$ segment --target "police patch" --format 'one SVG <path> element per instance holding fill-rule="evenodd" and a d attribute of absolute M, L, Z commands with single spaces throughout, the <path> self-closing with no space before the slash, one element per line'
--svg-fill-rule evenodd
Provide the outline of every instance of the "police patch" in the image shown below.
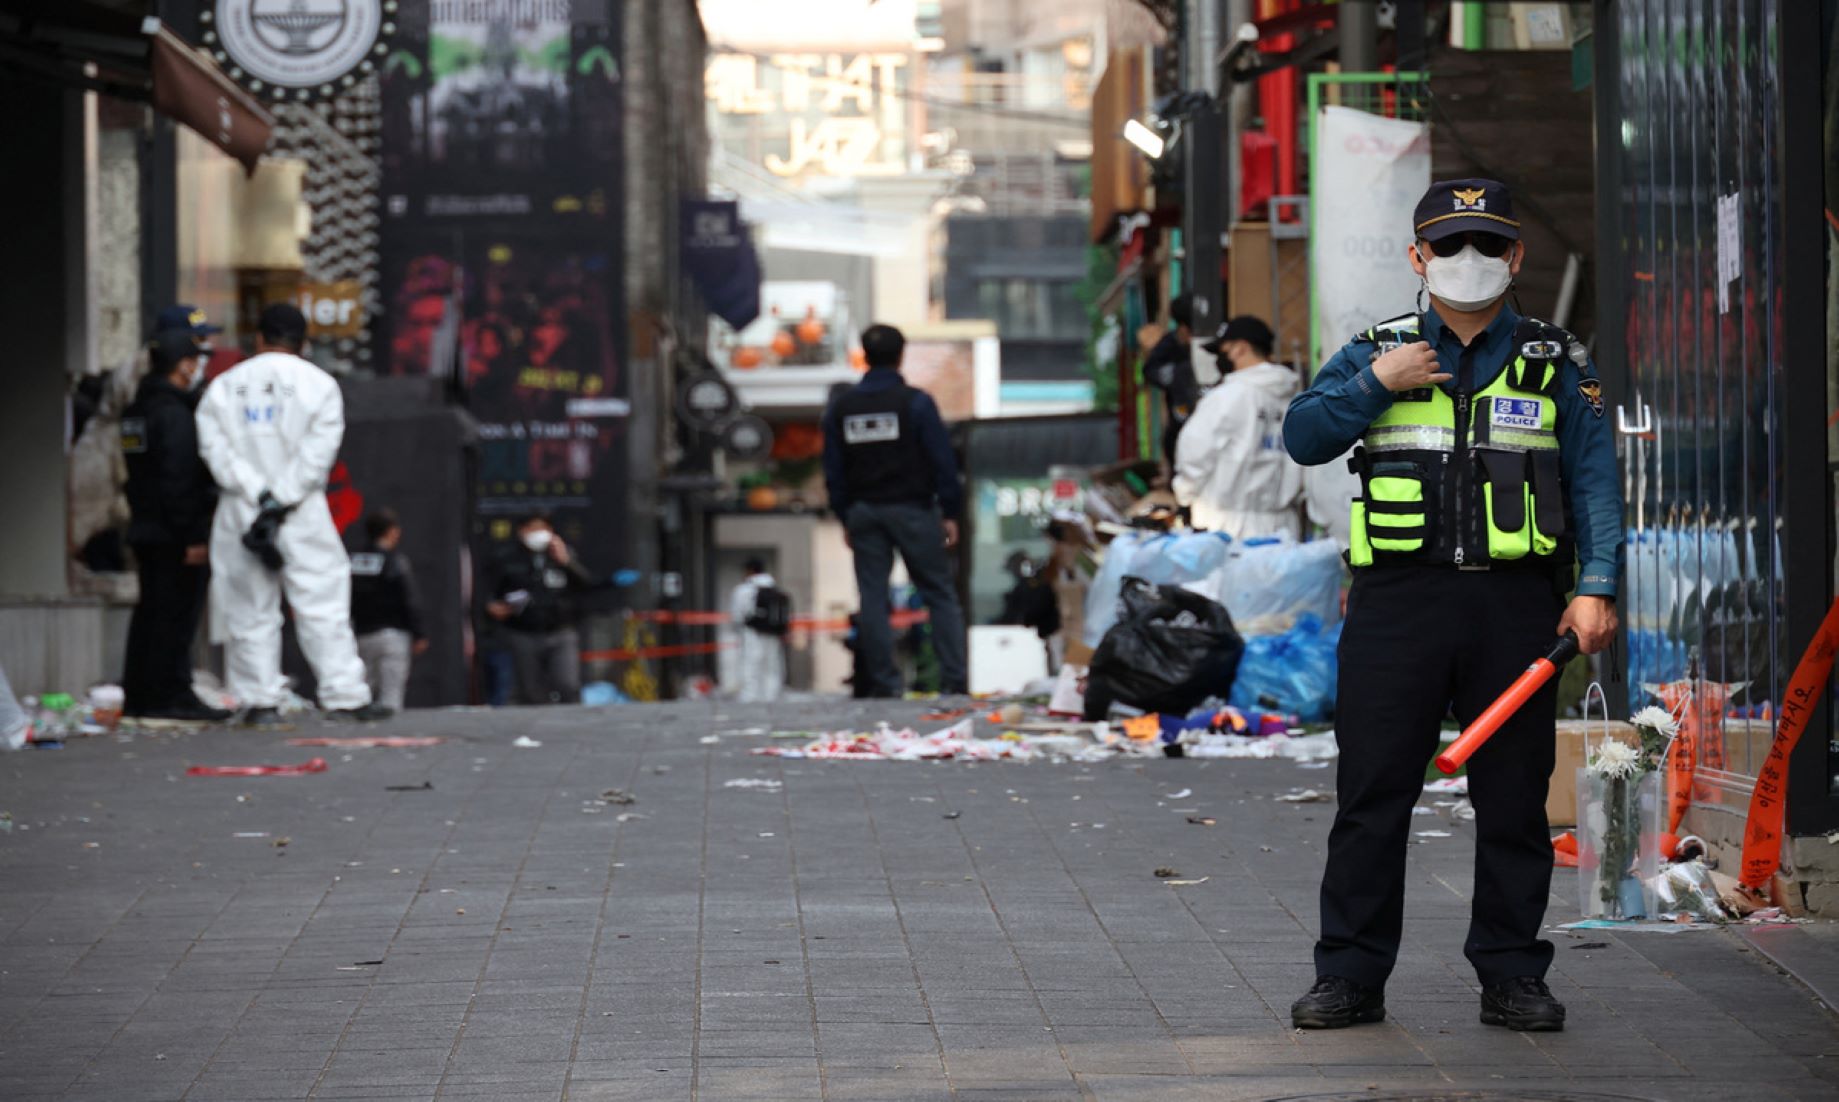
<path fill-rule="evenodd" d="M 1493 401 L 1490 419 L 1492 425 L 1503 428 L 1532 430 L 1536 431 L 1542 428 L 1542 402 L 1536 399 L 1496 397 Z"/>
<path fill-rule="evenodd" d="M 1604 409 L 1600 381 L 1594 378 L 1584 378 L 1579 383 L 1577 389 L 1580 396 L 1590 408 L 1596 417 L 1601 418 L 1604 413 Z"/>

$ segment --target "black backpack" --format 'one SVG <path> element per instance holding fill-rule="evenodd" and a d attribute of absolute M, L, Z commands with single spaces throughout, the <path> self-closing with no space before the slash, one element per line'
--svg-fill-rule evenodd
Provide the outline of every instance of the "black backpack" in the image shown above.
<path fill-rule="evenodd" d="M 746 618 L 745 626 L 753 631 L 775 636 L 786 636 L 790 631 L 792 616 L 792 607 L 789 595 L 776 587 L 766 586 L 757 591 L 753 608 Z"/>

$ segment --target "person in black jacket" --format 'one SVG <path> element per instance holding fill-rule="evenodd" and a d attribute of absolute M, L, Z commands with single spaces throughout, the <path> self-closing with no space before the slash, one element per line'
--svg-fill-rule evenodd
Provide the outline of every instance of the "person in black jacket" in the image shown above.
<path fill-rule="evenodd" d="M 579 703 L 581 687 L 578 595 L 593 585 L 589 576 L 545 517 L 533 514 L 518 525 L 515 544 L 498 565 L 486 614 L 505 627 L 504 637 L 511 650 L 520 702 L 528 704 Z"/>
<path fill-rule="evenodd" d="M 375 702 L 394 713 L 402 710 L 412 657 L 426 652 L 429 644 L 422 626 L 421 612 L 409 560 L 399 549 L 403 529 L 394 510 L 378 509 L 365 516 L 366 549 L 351 555 L 353 628 Z"/>
<path fill-rule="evenodd" d="M 132 515 L 127 537 L 137 562 L 140 595 L 130 623 L 123 680 L 125 714 L 141 717 L 217 722 L 229 719 L 230 713 L 203 704 L 192 690 L 192 643 L 202 612 L 208 578 L 208 543 L 217 490 L 199 455 L 194 410 L 207 352 L 188 327 L 158 332 L 149 344 L 150 371 L 120 421 L 120 438 L 128 473 L 126 492 Z"/>
<path fill-rule="evenodd" d="M 1168 309 L 1171 326 L 1148 350 L 1142 365 L 1142 377 L 1146 383 L 1165 392 L 1165 424 L 1162 442 L 1164 454 L 1172 472 L 1175 464 L 1175 448 L 1179 433 L 1199 402 L 1200 391 L 1191 360 L 1191 304 L 1188 296 L 1182 295 L 1169 300 Z"/>

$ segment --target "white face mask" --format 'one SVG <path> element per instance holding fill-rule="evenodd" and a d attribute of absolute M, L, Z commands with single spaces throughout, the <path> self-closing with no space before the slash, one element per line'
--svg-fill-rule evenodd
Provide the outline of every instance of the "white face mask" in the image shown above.
<path fill-rule="evenodd" d="M 546 529 L 540 529 L 525 533 L 522 537 L 522 541 L 529 550 L 536 553 L 541 553 L 547 550 L 553 539 L 553 532 Z"/>
<path fill-rule="evenodd" d="M 1481 310 L 1492 304 L 1505 294 L 1512 281 L 1512 274 L 1508 259 L 1512 252 L 1496 258 L 1487 258 L 1469 244 L 1453 257 L 1430 256 L 1427 261 L 1425 279 L 1430 293 L 1454 309 L 1467 312 Z"/>
<path fill-rule="evenodd" d="M 195 360 L 185 386 L 188 391 L 196 391 L 203 385 L 205 373 L 203 359 Z"/>

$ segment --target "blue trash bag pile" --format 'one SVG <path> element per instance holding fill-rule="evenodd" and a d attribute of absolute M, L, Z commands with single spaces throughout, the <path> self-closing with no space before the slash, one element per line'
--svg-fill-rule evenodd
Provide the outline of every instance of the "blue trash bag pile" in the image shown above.
<path fill-rule="evenodd" d="M 1231 705 L 1245 713 L 1268 712 L 1294 716 L 1302 723 L 1322 722 L 1330 714 L 1335 700 L 1337 681 L 1337 649 L 1341 631 L 1341 622 L 1325 625 L 1314 613 L 1304 613 L 1292 627 L 1282 634 L 1247 637 L 1230 696 Z"/>

